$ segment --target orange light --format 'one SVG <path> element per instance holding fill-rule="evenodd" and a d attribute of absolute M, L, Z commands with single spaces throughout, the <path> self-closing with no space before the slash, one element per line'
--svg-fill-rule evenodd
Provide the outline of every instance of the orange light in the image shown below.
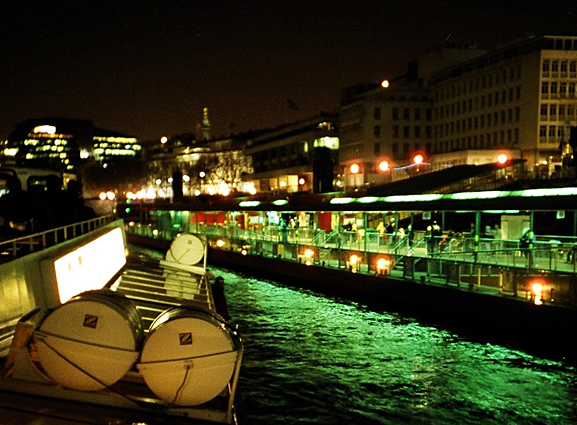
<path fill-rule="evenodd" d="M 224 245 L 224 241 L 222 239 L 218 239 L 216 242 L 216 246 L 220 248 L 222 248 Z"/>
<path fill-rule="evenodd" d="M 532 285 L 533 301 L 535 305 L 539 305 L 543 304 L 543 290 L 544 288 L 542 283 L 538 282 L 537 282 Z"/>
<path fill-rule="evenodd" d="M 378 165 L 379 170 L 381 171 L 385 171 L 389 170 L 389 165 L 388 161 L 382 160 Z"/>
<path fill-rule="evenodd" d="M 388 269 L 390 265 L 390 260 L 385 258 L 379 258 L 377 261 L 377 268 L 380 269 Z"/>
<path fill-rule="evenodd" d="M 500 164 L 505 164 L 508 160 L 509 159 L 507 155 L 505 154 L 499 154 L 497 158 L 497 162 Z"/>
<path fill-rule="evenodd" d="M 417 154 L 413 159 L 414 163 L 418 165 L 419 164 L 421 164 L 424 160 L 423 156 L 421 154 Z"/>
<path fill-rule="evenodd" d="M 357 164 L 355 163 L 350 166 L 350 172 L 353 174 L 357 174 L 360 170 L 360 166 Z"/>
<path fill-rule="evenodd" d="M 381 82 L 381 86 L 384 88 L 388 88 L 389 86 L 389 82 L 388 80 L 384 80 Z"/>

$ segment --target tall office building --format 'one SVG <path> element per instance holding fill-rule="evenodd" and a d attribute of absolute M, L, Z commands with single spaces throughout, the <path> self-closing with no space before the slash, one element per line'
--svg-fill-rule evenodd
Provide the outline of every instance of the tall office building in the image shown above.
<path fill-rule="evenodd" d="M 41 168 L 50 168 L 73 174 L 77 165 L 83 160 L 92 158 L 101 163 L 140 157 L 141 147 L 136 138 L 112 131 L 95 128 L 90 120 L 85 120 L 58 118 L 43 118 L 41 119 L 29 119 L 17 125 L 10 135 L 7 143 L 0 153 L 0 162 L 5 165 L 14 165 Z"/>
<path fill-rule="evenodd" d="M 549 175 L 559 169 L 562 163 L 563 148 L 568 139 L 570 127 L 577 125 L 577 36 L 540 36 L 526 38 L 503 45 L 492 51 L 479 50 L 473 43 L 447 43 L 429 50 L 422 58 L 409 64 L 408 73 L 380 86 L 364 87 L 360 90 L 343 92 L 340 115 L 341 147 L 340 162 L 349 185 L 360 186 L 387 181 L 391 169 L 406 169 L 416 154 L 421 154 L 437 168 L 465 163 L 472 157 L 471 151 L 489 150 L 506 152 L 512 156 L 526 160 L 526 170 L 536 175 Z M 378 168 L 382 160 L 388 160 L 390 169 L 384 172 Z M 450 157 L 451 163 L 443 164 Z"/>

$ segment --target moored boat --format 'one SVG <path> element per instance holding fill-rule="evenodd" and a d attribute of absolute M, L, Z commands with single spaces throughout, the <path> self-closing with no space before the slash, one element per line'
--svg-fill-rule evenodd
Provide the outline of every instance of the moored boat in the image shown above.
<path fill-rule="evenodd" d="M 194 235 L 180 235 L 173 242 L 163 260 L 128 253 L 122 223 L 118 222 L 87 237 L 46 253 L 38 260 L 42 276 L 24 274 L 22 280 L 30 291 L 29 304 L 34 307 L 17 321 L 8 352 L 1 360 L 0 392 L 4 395 L 0 400 L 31 397 L 58 404 L 60 411 L 80 402 L 92 408 L 105 409 L 107 417 L 132 417 L 136 423 L 144 418 L 148 423 L 163 417 L 195 423 L 238 423 L 234 404 L 243 351 L 242 342 L 236 331 L 216 313 L 209 280 L 211 276 L 206 267 L 206 243 Z M 16 271 L 27 266 L 14 264 L 11 269 Z M 100 264 L 100 258 L 106 258 L 106 264 Z M 33 415 L 34 406 L 24 402 L 30 408 Z M 114 268 L 106 270 L 111 263 Z"/>

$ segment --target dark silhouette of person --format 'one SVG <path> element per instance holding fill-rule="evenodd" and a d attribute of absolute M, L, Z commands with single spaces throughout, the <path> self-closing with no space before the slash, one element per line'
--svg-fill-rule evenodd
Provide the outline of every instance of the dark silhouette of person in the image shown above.
<path fill-rule="evenodd" d="M 3 219 L 0 229 L 0 233 L 5 236 L 16 238 L 31 233 L 33 229 L 34 205 L 31 198 L 28 193 L 23 190 L 20 180 L 15 176 L 9 176 L 6 181 L 6 188 L 7 192 L 0 197 L 0 215 Z"/>
<path fill-rule="evenodd" d="M 93 209 L 84 205 L 84 201 L 82 197 L 82 184 L 75 180 L 70 180 L 67 185 L 66 192 L 67 205 L 69 206 L 71 213 L 70 219 L 72 223 L 88 220 L 96 217 L 95 213 Z"/>
<path fill-rule="evenodd" d="M 224 291 L 224 280 L 222 276 L 217 276 L 212 286 L 212 293 L 215 306 L 217 312 L 221 317 L 227 321 L 231 319 L 228 312 L 228 307 L 227 302 Z"/>

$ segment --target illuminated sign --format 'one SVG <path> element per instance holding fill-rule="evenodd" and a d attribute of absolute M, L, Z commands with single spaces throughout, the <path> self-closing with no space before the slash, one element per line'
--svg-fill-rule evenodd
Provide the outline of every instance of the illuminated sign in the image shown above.
<path fill-rule="evenodd" d="M 86 291 L 99 289 L 103 288 L 126 263 L 125 248 L 122 230 L 119 228 L 115 228 L 102 236 L 70 252 L 54 261 L 54 267 L 59 295 L 61 303 L 64 303 L 74 296 Z"/>

